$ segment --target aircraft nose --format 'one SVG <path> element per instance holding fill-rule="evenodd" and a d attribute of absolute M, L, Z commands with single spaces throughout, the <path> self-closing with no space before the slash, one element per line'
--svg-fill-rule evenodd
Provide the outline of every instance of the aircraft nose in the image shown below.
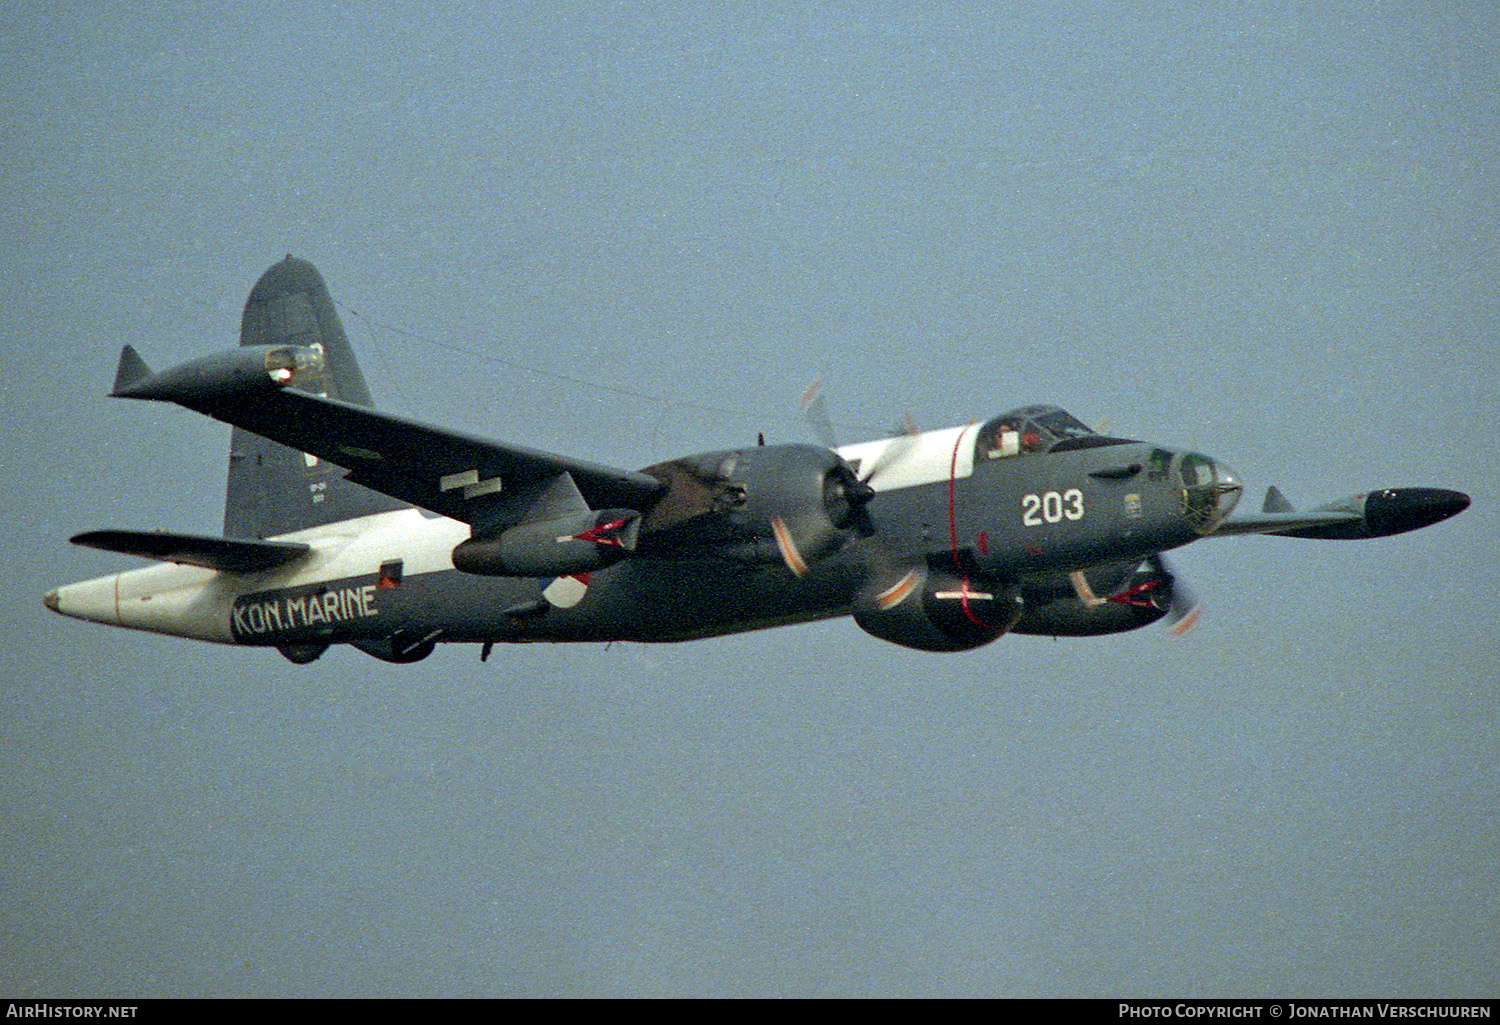
<path fill-rule="evenodd" d="M 1243 492 L 1243 486 L 1238 475 L 1222 462 L 1215 462 L 1214 467 L 1214 485 L 1219 497 L 1219 514 L 1221 519 L 1228 516 L 1236 506 Z"/>
<path fill-rule="evenodd" d="M 50 610 L 56 612 L 60 612 L 59 592 L 55 589 L 47 594 L 44 598 L 44 605 Z"/>
<path fill-rule="evenodd" d="M 1208 533 L 1234 510 L 1242 492 L 1242 485 L 1237 475 L 1224 464 L 1200 453 L 1190 452 L 1178 456 L 1177 471 L 1186 515 L 1200 533 Z"/>

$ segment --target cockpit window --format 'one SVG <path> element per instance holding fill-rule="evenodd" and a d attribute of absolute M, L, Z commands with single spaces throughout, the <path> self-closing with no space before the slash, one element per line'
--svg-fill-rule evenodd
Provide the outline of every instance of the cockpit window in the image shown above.
<path fill-rule="evenodd" d="M 1093 430 L 1059 407 L 1051 405 L 1036 405 L 1011 411 L 986 423 L 979 433 L 976 453 L 980 459 L 1047 452 L 1059 447 L 1084 447 L 1094 444 L 1118 444 L 1118 439 L 1101 439 Z"/>
<path fill-rule="evenodd" d="M 976 441 L 976 456 L 980 459 L 991 459 L 1017 455 L 1021 452 L 1019 425 L 1007 417 L 1002 417 L 987 422 L 978 434 Z"/>
<path fill-rule="evenodd" d="M 1042 428 L 1056 440 L 1064 440 L 1082 437 L 1094 434 L 1094 431 L 1063 410 L 1057 409 L 1056 411 L 1035 417 L 1032 422 Z"/>

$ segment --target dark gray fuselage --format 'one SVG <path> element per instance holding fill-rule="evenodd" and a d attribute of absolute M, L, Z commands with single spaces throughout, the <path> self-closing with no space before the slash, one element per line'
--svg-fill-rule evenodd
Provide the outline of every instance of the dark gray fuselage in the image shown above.
<path fill-rule="evenodd" d="M 1100 563 L 1134 564 L 1148 555 L 1185 544 L 1199 536 L 1183 518 L 1181 488 L 1173 485 L 1169 461 L 1178 454 L 1144 443 L 1126 443 L 974 461 L 971 475 L 882 492 L 870 504 L 872 537 L 850 536 L 836 552 L 816 562 L 799 578 L 779 558 L 770 536 L 666 557 L 635 557 L 587 575 L 580 599 L 570 607 L 544 597 L 553 580 L 477 576 L 448 569 L 405 575 L 396 586 L 380 588 L 378 564 L 365 573 L 292 588 L 268 588 L 236 599 L 235 636 L 240 643 L 279 644 L 387 636 L 396 631 L 438 635 L 445 642 L 594 641 L 674 641 L 757 629 L 847 614 L 874 561 L 953 563 L 984 577 L 1022 581 L 1051 578 Z M 309 621 L 305 603 L 321 593 L 328 607 Z M 1149 473 L 1153 455 L 1165 472 Z M 253 623 L 245 609 L 262 606 Z"/>

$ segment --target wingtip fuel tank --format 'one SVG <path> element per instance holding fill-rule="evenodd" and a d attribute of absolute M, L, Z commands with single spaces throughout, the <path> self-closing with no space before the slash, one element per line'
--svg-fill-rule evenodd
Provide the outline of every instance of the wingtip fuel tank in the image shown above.
<path fill-rule="evenodd" d="M 154 374 L 132 347 L 127 345 L 122 350 L 111 397 L 173 402 L 191 408 L 204 403 L 246 396 L 258 390 L 281 389 L 301 379 L 321 373 L 323 368 L 322 354 L 315 347 L 288 345 L 243 347 L 195 359 Z"/>

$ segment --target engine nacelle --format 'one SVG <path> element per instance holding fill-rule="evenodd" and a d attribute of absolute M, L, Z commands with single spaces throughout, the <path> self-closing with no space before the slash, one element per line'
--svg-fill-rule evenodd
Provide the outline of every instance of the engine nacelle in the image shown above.
<path fill-rule="evenodd" d="M 1160 620 L 1171 610 L 1174 580 L 1170 573 L 1159 571 L 1146 564 L 1118 564 L 1090 569 L 1086 577 L 1093 592 L 1110 596 L 1093 604 L 1084 602 L 1066 577 L 1059 575 L 1045 584 L 1028 584 L 1021 589 L 1025 611 L 1011 629 L 1013 633 L 1046 636 L 1094 636 L 1138 629 Z"/>
<path fill-rule="evenodd" d="M 972 576 L 965 577 L 951 570 L 919 564 L 904 570 L 880 575 L 870 581 L 855 598 L 853 616 L 859 626 L 872 635 L 896 644 L 924 651 L 947 652 L 967 650 L 987 644 L 1007 632 L 1023 610 L 1015 587 L 1000 581 Z"/>
<path fill-rule="evenodd" d="M 640 526 L 640 512 L 615 509 L 590 512 L 512 526 L 491 538 L 472 538 L 459 544 L 452 552 L 453 564 L 461 571 L 475 574 L 545 578 L 571 575 L 599 570 L 620 560 L 635 550 Z"/>
<path fill-rule="evenodd" d="M 644 470 L 667 484 L 667 491 L 646 517 L 643 542 L 648 551 L 669 553 L 693 546 L 748 546 L 751 558 L 780 559 L 798 576 L 805 574 L 811 562 L 842 547 L 872 491 L 856 478 L 851 468 L 832 450 L 808 444 L 789 444 L 701 454 L 650 467 Z"/>
<path fill-rule="evenodd" d="M 259 391 L 273 391 L 325 373 L 321 347 L 276 345 L 272 346 L 246 346 L 199 358 L 154 374 L 128 345 L 122 353 L 112 396 L 175 402 L 186 405 L 240 397 Z"/>

